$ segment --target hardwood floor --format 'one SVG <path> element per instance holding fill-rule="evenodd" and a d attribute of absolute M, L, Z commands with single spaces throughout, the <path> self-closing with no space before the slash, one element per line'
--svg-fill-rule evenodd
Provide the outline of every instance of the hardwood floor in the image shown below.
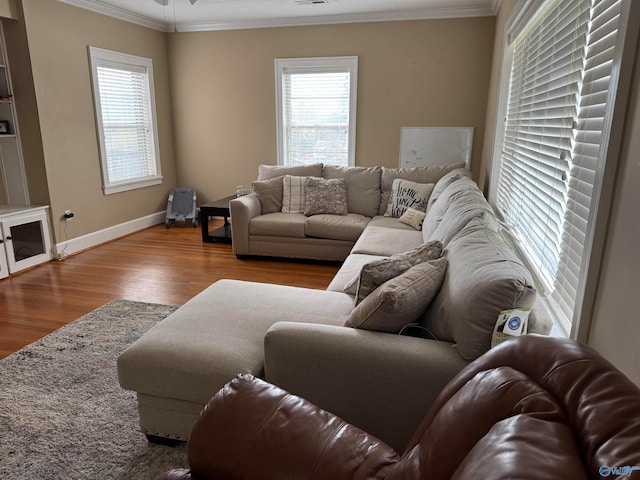
<path fill-rule="evenodd" d="M 321 289 L 326 288 L 337 271 L 338 265 L 334 264 L 258 259 L 236 259 L 229 244 L 202 243 L 200 229 L 189 226 L 175 226 L 169 229 L 159 225 L 69 257 L 63 261 L 53 261 L 0 281 L 0 359 L 113 299 L 117 298 L 163 304 L 180 305 L 219 279 L 225 278 L 290 285 Z M 222 220 L 212 220 L 210 229 L 220 225 Z"/>

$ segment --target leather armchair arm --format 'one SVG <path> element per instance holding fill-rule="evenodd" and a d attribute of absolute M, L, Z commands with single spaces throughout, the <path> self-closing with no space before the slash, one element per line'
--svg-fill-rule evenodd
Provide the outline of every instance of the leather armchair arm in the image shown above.
<path fill-rule="evenodd" d="M 252 193 L 248 195 L 242 196 L 231 200 L 229 204 L 231 220 L 232 240 L 233 250 L 236 255 L 245 255 L 249 254 L 249 246 L 248 242 L 249 234 L 249 224 L 251 219 L 261 214 L 262 207 L 259 199 L 257 195 Z"/>
<path fill-rule="evenodd" d="M 290 394 L 277 387 L 247 374 L 237 377 L 226 385 L 211 399 L 194 426 L 189 439 L 188 454 L 191 469 L 187 476 L 163 477 L 168 480 L 241 478 L 245 479 L 322 478 L 335 480 L 357 478 L 382 478 L 386 470 L 397 462 L 398 456 L 391 448 L 379 440 L 305 400 Z"/>
<path fill-rule="evenodd" d="M 308 400 L 383 440 L 398 451 L 403 451 L 416 428 L 441 390 L 468 362 L 462 359 L 451 343 L 336 326 L 287 322 L 278 322 L 272 326 L 265 336 L 265 377 L 268 381 Z"/>

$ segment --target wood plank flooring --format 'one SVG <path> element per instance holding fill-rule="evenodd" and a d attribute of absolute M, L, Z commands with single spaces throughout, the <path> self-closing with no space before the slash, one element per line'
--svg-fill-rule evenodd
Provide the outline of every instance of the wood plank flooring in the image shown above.
<path fill-rule="evenodd" d="M 0 281 L 0 359 L 113 299 L 124 299 L 174 305 L 181 305 L 217 280 L 225 278 L 290 285 L 318 289 L 325 289 L 337 271 L 338 264 L 286 261 L 278 261 L 271 259 L 236 259 L 229 244 L 202 243 L 200 229 L 189 226 L 175 226 L 169 229 L 159 225 L 74 255 L 62 261 L 53 261 L 7 278 Z M 211 230 L 222 224 L 222 220 L 212 220 Z"/>

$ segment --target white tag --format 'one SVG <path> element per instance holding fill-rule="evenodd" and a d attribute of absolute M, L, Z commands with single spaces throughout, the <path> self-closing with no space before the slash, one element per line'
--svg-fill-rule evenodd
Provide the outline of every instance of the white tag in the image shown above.
<path fill-rule="evenodd" d="M 531 311 L 530 307 L 529 308 L 515 309 L 501 311 L 495 325 L 492 337 L 491 347 L 493 347 L 512 337 L 516 337 L 527 333 L 528 321 L 528 317 Z"/>

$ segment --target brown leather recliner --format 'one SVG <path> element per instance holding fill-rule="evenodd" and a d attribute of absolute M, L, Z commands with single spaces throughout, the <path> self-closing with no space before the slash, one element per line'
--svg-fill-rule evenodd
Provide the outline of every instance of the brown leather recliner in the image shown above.
<path fill-rule="evenodd" d="M 238 376 L 212 398 L 194 427 L 188 444 L 189 470 L 172 470 L 159 477 L 166 480 L 207 479 L 452 479 L 563 479 L 640 477 L 640 436 L 640 390 L 618 370 L 594 351 L 571 340 L 528 335 L 505 343 L 487 353 L 461 371 L 445 388 L 429 410 L 403 454 L 398 454 L 383 442 L 299 397 L 249 375 Z"/>

